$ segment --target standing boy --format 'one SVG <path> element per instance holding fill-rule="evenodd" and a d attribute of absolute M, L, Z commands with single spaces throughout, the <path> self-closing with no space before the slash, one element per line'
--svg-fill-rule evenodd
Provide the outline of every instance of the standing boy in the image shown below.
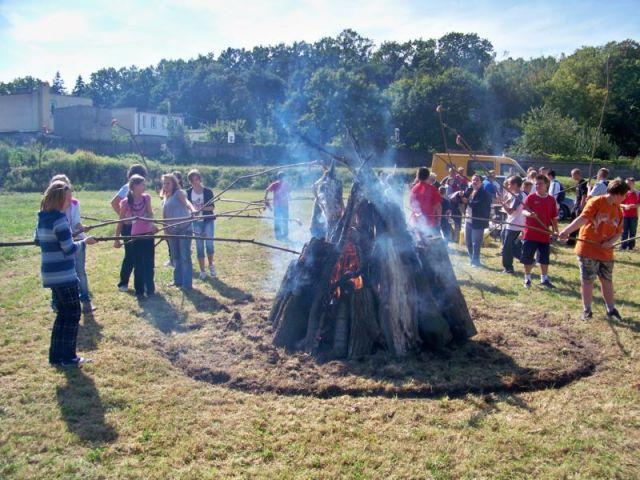
<path fill-rule="evenodd" d="M 284 180 L 285 176 L 284 172 L 278 172 L 277 176 L 277 180 L 270 184 L 265 191 L 264 201 L 267 206 L 269 204 L 267 199 L 269 192 L 273 192 L 274 233 L 277 240 L 288 241 L 289 204 L 290 189 L 288 184 Z"/>
<path fill-rule="evenodd" d="M 524 204 L 525 226 L 523 234 L 523 244 L 521 261 L 524 265 L 525 275 L 524 286 L 529 289 L 531 285 L 531 274 L 534 264 L 534 255 L 537 255 L 537 260 L 541 270 L 541 278 L 540 285 L 551 289 L 555 288 L 548 278 L 548 270 L 550 254 L 551 233 L 548 228 L 553 227 L 553 234 L 558 232 L 558 224 L 557 220 L 558 212 L 557 204 L 554 198 L 548 194 L 549 180 L 545 174 L 537 174 L 535 180 L 535 191 L 526 197 Z"/>
<path fill-rule="evenodd" d="M 507 187 L 512 196 L 512 202 L 503 204 L 504 209 L 507 214 L 506 224 L 502 232 L 502 243 L 503 241 L 502 255 L 503 273 L 512 274 L 514 273 L 513 263 L 515 246 L 517 240 L 522 230 L 525 219 L 523 214 L 525 195 L 521 192 L 521 188 L 523 181 L 521 177 L 517 176 L 510 176 L 507 181 Z"/>
<path fill-rule="evenodd" d="M 582 319 L 587 320 L 593 318 L 591 307 L 593 293 L 593 282 L 597 276 L 600 280 L 602 295 L 605 301 L 607 316 L 621 321 L 621 317 L 614 304 L 613 274 L 614 258 L 613 246 L 622 233 L 622 214 L 620 206 L 629 190 L 629 186 L 618 178 L 609 183 L 606 194 L 590 199 L 587 203 L 580 216 L 576 219 L 560 233 L 560 238 L 566 239 L 572 231 L 580 229 L 575 251 L 578 256 L 581 278 L 581 290 L 583 305 Z"/>

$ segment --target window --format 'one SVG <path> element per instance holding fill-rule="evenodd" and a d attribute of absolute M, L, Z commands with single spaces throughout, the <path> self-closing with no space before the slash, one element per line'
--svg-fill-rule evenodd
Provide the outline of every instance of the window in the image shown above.
<path fill-rule="evenodd" d="M 151 127 L 152 129 L 156 129 L 156 116 L 151 116 Z"/>
<path fill-rule="evenodd" d="M 143 114 L 142 117 L 142 127 L 145 128 L 146 128 L 146 115 Z"/>
<path fill-rule="evenodd" d="M 487 172 L 494 169 L 494 162 L 490 161 L 470 160 L 469 159 L 467 169 L 467 175 L 470 176 L 474 174 L 478 174 L 483 176 L 487 175 Z"/>

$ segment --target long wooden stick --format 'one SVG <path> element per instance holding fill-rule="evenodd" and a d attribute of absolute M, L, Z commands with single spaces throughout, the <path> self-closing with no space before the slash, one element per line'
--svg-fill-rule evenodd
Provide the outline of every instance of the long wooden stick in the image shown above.
<path fill-rule="evenodd" d="M 101 242 L 119 240 L 159 239 L 165 240 L 173 238 L 184 239 L 208 240 L 220 242 L 243 243 L 253 244 L 267 248 L 278 250 L 299 255 L 300 252 L 290 249 L 258 241 L 254 239 L 225 238 L 217 237 L 197 236 L 164 234 L 162 235 L 148 235 L 126 236 L 117 236 L 93 237 L 97 242 Z M 31 241 L 0 242 L 0 247 L 35 246 L 37 242 Z"/>
<path fill-rule="evenodd" d="M 612 247 L 616 248 L 615 247 L 620 245 L 626 242 L 635 240 L 640 239 L 640 236 L 636 236 L 634 237 L 628 238 L 624 240 L 621 240 L 613 244 Z"/>
<path fill-rule="evenodd" d="M 602 106 L 598 125 L 594 134 L 594 138 L 592 146 L 590 163 L 589 172 L 588 187 L 590 187 L 592 178 L 593 164 L 595 156 L 595 152 L 599 139 L 603 121 L 605 110 L 608 102 L 610 86 L 609 85 L 609 61 L 610 57 L 608 54 L 605 67 L 606 73 L 606 88 L 605 95 Z"/>

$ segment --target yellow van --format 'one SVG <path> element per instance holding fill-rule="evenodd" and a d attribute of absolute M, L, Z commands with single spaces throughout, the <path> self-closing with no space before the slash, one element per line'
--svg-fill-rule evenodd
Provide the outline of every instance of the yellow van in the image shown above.
<path fill-rule="evenodd" d="M 438 180 L 441 180 L 448 175 L 450 166 L 455 166 L 456 170 L 460 167 L 463 167 L 465 176 L 470 177 L 475 173 L 482 175 L 486 175 L 489 170 L 494 170 L 496 175 L 502 177 L 506 177 L 517 174 L 524 177 L 526 173 L 519 164 L 515 160 L 508 157 L 500 156 L 476 155 L 471 156 L 467 154 L 453 153 L 434 153 L 432 157 L 431 171 L 437 175 Z"/>

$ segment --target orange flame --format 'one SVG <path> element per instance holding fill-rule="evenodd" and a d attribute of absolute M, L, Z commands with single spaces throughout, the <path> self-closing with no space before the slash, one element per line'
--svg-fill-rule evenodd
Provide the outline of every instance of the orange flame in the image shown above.
<path fill-rule="evenodd" d="M 356 248 L 352 242 L 348 242 L 345 246 L 332 273 L 331 282 L 336 283 L 340 281 L 344 275 L 357 273 L 360 268 L 360 263 Z M 360 289 L 364 287 L 364 280 L 361 274 L 349 280 L 356 290 Z M 335 297 L 340 299 L 341 289 L 338 287 L 335 292 Z"/>

